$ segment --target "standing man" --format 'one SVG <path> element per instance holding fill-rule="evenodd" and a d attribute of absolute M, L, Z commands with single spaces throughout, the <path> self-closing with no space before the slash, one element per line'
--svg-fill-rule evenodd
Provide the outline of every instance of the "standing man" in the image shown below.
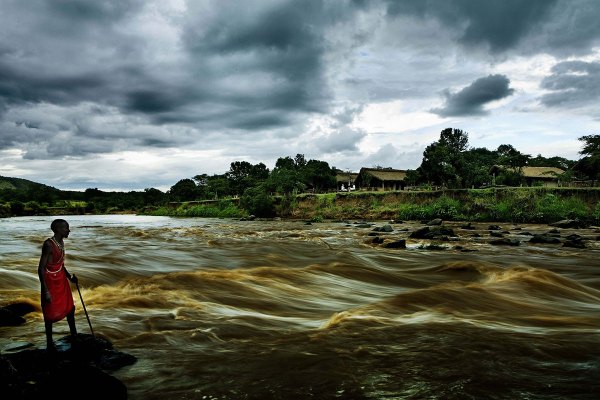
<path fill-rule="evenodd" d="M 52 237 L 45 240 L 42 247 L 42 252 L 38 268 L 38 274 L 41 285 L 41 303 L 45 326 L 47 345 L 47 349 L 51 351 L 55 349 L 52 337 L 52 326 L 54 322 L 58 322 L 66 317 L 70 330 L 71 335 L 77 335 L 74 316 L 75 309 L 71 289 L 68 281 L 77 283 L 77 276 L 69 274 L 64 265 L 65 252 L 63 239 L 68 237 L 70 231 L 68 222 L 63 219 L 56 219 L 52 222 L 50 227 L 54 234 Z"/>

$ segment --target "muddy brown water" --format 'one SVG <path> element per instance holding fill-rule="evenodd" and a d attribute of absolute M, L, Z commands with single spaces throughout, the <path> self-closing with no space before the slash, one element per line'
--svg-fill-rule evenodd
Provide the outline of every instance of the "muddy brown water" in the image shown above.
<path fill-rule="evenodd" d="M 582 237 L 586 249 L 568 248 L 558 244 L 529 244 L 530 234 L 551 231 L 548 225 L 501 224 L 504 237 L 519 240 L 520 246 L 493 246 L 488 223 L 474 224 L 475 230 L 460 229 L 461 223 L 444 223 L 457 234 L 448 241 L 434 242 L 409 238 L 409 233 L 422 226 L 418 221 L 392 225 L 394 232 L 380 235 L 386 242 L 406 238 L 407 249 L 388 249 L 372 243 L 371 229 L 387 223 L 375 220 L 370 228 L 359 228 L 356 221 L 307 224 L 299 221 L 250 221 L 117 215 L 113 216 L 68 216 L 72 231 L 66 242 L 67 268 L 78 275 L 83 296 L 95 333 L 112 341 L 116 349 L 137 356 L 138 363 L 112 373 L 127 385 L 130 399 L 600 399 L 600 243 L 597 229 L 558 229 L 561 241 L 574 232 Z M 36 272 L 42 240 L 50 236 L 51 216 L 0 219 L 0 305 L 24 300 L 38 305 L 39 284 Z M 27 315 L 25 325 L 0 328 L 0 350 L 16 342 L 27 342 L 44 349 L 43 319 L 39 311 Z M 90 333 L 76 290 L 77 325 L 81 333 Z M 66 320 L 55 324 L 55 339 L 68 333 Z"/>

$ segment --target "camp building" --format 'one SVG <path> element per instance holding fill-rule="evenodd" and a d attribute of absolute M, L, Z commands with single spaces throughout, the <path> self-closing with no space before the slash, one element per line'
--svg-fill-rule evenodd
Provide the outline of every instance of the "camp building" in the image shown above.
<path fill-rule="evenodd" d="M 356 186 L 362 190 L 382 191 L 393 190 L 403 190 L 406 185 L 406 171 L 388 168 L 363 168 L 359 172 L 355 182 Z"/>
<path fill-rule="evenodd" d="M 565 171 L 556 167 L 534 167 L 526 166 L 521 168 L 521 171 L 526 182 L 527 186 L 534 186 L 555 187 L 559 186 L 559 178 Z M 501 170 L 508 168 L 503 166 L 495 165 L 490 169 L 490 173 L 495 177 Z"/>
<path fill-rule="evenodd" d="M 358 173 L 338 171 L 336 175 L 337 187 L 338 190 L 343 190 L 347 191 L 351 189 L 355 184 L 356 179 L 358 175 Z"/>

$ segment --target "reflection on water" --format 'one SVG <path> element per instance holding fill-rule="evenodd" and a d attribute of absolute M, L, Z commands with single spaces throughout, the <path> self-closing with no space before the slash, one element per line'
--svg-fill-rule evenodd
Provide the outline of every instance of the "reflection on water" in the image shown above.
<path fill-rule="evenodd" d="M 586 241 L 586 249 L 528 244 L 522 232 L 543 233 L 547 225 L 507 226 L 504 235 L 522 241 L 521 246 L 491 246 L 487 224 L 469 232 L 452 223 L 457 236 L 437 245 L 445 250 L 424 250 L 429 242 L 407 238 L 420 223 L 396 224 L 393 232 L 381 237 L 407 240 L 407 249 L 393 250 L 372 243 L 371 229 L 343 222 L 311 224 L 288 221 L 242 221 L 131 216 L 69 216 L 72 232 L 66 241 L 68 270 L 77 274 L 95 332 L 111 340 L 117 349 L 138 356 L 139 362 L 114 374 L 127 385 L 131 399 L 286 399 L 299 398 L 382 399 L 386 398 L 435 399 L 600 399 L 600 249 L 594 229 L 577 231 Z M 0 304 L 22 299 L 37 304 L 39 286 L 36 271 L 42 241 L 49 236 L 50 217 L 0 219 Z M 29 314 L 25 326 L 0 328 L 2 348 L 12 341 L 29 341 L 44 347 L 42 318 L 40 312 Z M 76 295 L 78 327 L 84 333 L 88 325 Z M 55 336 L 68 333 L 67 322 L 55 324 Z M 563 229 L 562 236 L 574 233 Z"/>

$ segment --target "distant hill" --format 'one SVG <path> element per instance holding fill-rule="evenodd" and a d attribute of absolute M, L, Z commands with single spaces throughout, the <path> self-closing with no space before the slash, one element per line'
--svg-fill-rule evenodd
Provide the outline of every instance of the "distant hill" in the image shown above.
<path fill-rule="evenodd" d="M 36 190 L 53 191 L 60 192 L 60 190 L 50 186 L 28 180 L 26 179 L 0 176 L 0 190 L 5 190 L 28 191 Z"/>

